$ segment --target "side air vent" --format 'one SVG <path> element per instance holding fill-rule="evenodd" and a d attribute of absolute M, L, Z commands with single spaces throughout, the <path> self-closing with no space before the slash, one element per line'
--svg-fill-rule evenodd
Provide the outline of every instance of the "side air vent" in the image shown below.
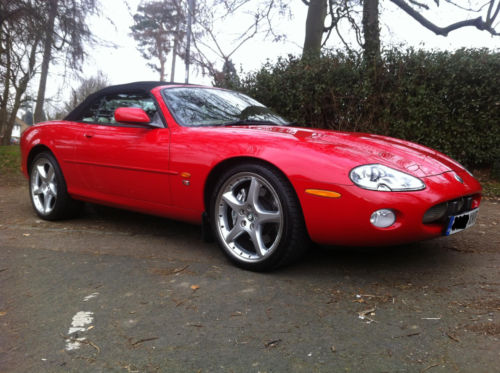
<path fill-rule="evenodd" d="M 448 209 L 448 203 L 441 203 L 443 204 L 436 205 L 430 208 L 424 215 L 423 219 L 423 223 L 426 224 L 438 221 L 444 217 L 445 216 Z"/>

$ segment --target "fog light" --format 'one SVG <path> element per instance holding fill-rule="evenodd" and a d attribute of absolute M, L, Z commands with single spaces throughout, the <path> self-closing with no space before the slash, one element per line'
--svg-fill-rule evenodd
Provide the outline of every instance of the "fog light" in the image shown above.
<path fill-rule="evenodd" d="M 371 215 L 370 222 L 375 226 L 381 228 L 385 228 L 390 226 L 395 223 L 396 218 L 395 214 L 392 210 L 386 209 L 381 209 L 376 211 Z"/>

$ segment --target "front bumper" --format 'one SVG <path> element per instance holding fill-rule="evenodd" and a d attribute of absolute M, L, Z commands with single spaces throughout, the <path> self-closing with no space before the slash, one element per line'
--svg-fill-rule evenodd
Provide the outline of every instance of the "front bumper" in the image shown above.
<path fill-rule="evenodd" d="M 335 185 L 319 183 L 312 185 L 310 181 L 301 180 L 294 183 L 301 203 L 308 232 L 312 241 L 320 244 L 354 246 L 370 246 L 393 245 L 424 240 L 443 235 L 446 225 L 446 221 L 438 221 L 430 223 L 423 223 L 424 214 L 433 206 L 449 201 L 468 196 L 480 197 L 481 187 L 477 180 L 464 171 L 457 174 L 463 179 L 463 184 L 455 178 L 454 172 L 448 172 L 438 175 L 422 178 L 426 185 L 424 190 L 412 192 L 385 192 L 365 190 L 353 185 Z M 373 212 L 380 209 L 390 209 L 396 212 L 396 222 L 388 228 L 378 228 L 370 223 L 370 218 Z M 308 194 L 303 191 L 309 188 L 314 188 L 334 191 L 342 195 L 338 198 L 325 198 Z"/>

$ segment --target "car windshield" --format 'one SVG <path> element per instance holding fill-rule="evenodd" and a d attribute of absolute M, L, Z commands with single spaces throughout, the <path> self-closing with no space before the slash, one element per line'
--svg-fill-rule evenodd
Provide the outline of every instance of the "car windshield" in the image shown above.
<path fill-rule="evenodd" d="M 219 89 L 196 87 L 177 87 L 173 88 L 167 88 L 162 91 L 164 99 L 170 111 L 178 123 L 185 126 L 203 126 L 260 124 L 271 125 L 285 125 L 289 124 L 285 119 L 274 113 L 268 108 L 251 98 L 243 94 L 237 92 Z"/>

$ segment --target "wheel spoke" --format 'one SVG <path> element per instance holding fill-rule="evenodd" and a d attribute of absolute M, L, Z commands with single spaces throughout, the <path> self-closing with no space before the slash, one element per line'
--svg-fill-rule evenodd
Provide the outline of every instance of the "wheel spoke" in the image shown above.
<path fill-rule="evenodd" d="M 55 197 L 57 196 L 57 188 L 55 183 L 50 183 L 49 186 L 49 190 L 51 195 Z"/>
<path fill-rule="evenodd" d="M 258 223 L 260 224 L 273 223 L 280 223 L 281 221 L 281 215 L 279 211 L 273 212 L 275 211 L 258 211 Z"/>
<path fill-rule="evenodd" d="M 50 193 L 45 193 L 44 196 L 44 204 L 43 209 L 44 207 L 44 212 L 46 213 L 50 212 L 51 208 L 50 207 L 52 201 L 54 197 L 49 194 Z"/>
<path fill-rule="evenodd" d="M 37 186 L 36 185 L 33 189 L 33 194 L 35 195 L 39 195 L 43 193 L 41 188 Z"/>
<path fill-rule="evenodd" d="M 49 169 L 46 176 L 47 182 L 53 183 L 55 176 L 54 168 L 53 167 L 49 165 Z"/>
<path fill-rule="evenodd" d="M 256 253 L 259 257 L 262 257 L 266 255 L 267 251 L 267 249 L 264 244 L 262 238 L 260 227 L 257 228 L 249 231 L 248 232 Z"/>
<path fill-rule="evenodd" d="M 47 181 L 47 174 L 45 170 L 45 165 L 43 164 L 39 164 L 38 166 L 37 164 L 37 169 L 38 173 L 43 181 Z"/>
<path fill-rule="evenodd" d="M 251 178 L 250 186 L 248 192 L 247 201 L 246 201 L 248 205 L 250 205 L 255 208 L 253 209 L 258 209 L 258 204 L 259 194 L 261 186 L 260 182 L 254 177 Z"/>
<path fill-rule="evenodd" d="M 242 234 L 246 231 L 240 226 L 239 219 L 234 226 L 229 232 L 225 238 L 225 240 L 228 244 L 233 242 L 235 240 Z"/>
<path fill-rule="evenodd" d="M 238 210 L 244 206 L 245 205 L 241 202 L 237 200 L 232 191 L 230 191 L 223 194 L 222 199 L 230 208 L 237 212 Z"/>

